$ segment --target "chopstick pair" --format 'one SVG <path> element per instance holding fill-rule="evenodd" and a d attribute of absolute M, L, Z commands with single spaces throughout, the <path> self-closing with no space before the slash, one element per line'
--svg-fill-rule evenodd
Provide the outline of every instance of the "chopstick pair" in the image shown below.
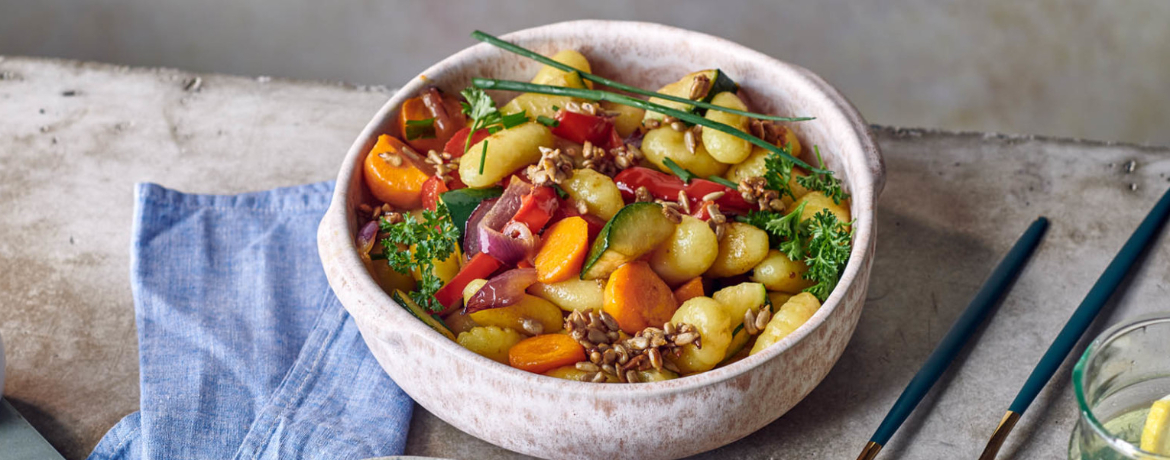
<path fill-rule="evenodd" d="M 1143 220 L 1085 297 L 1032 372 L 993 434 L 979 460 L 993 460 L 1019 418 L 1055 373 L 1103 307 L 1132 268 L 1140 254 L 1144 252 L 1170 216 L 1170 190 L 1168 190 Z M 861 453 L 857 460 L 872 460 L 938 379 L 990 309 L 1022 267 L 1039 241 L 1047 225 L 1047 220 L 1041 217 L 1029 227 L 1000 264 L 906 388 Z"/>
<path fill-rule="evenodd" d="M 1017 241 L 980 289 L 901 394 L 883 420 L 859 456 L 857 460 L 872 460 L 889 440 L 947 368 L 1010 285 L 1022 269 L 1041 240 L 1048 226 L 1048 220 L 1044 217 L 1038 217 Z"/>

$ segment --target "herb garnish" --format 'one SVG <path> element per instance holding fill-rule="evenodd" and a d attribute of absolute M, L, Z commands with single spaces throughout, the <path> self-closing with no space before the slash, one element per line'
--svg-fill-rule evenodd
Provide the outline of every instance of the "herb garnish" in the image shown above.
<path fill-rule="evenodd" d="M 848 260 L 851 247 L 851 223 L 841 223 L 836 216 L 827 210 L 822 209 L 808 221 L 809 238 L 807 244 L 807 254 L 805 261 L 808 267 L 806 278 L 818 282 L 813 286 L 805 290 L 824 301 L 836 286 L 843 268 Z"/>
<path fill-rule="evenodd" d="M 779 192 L 781 197 L 786 195 L 795 200 L 796 197 L 789 184 L 791 180 L 792 172 L 794 165 L 792 161 L 777 153 L 768 151 L 764 161 L 766 170 L 763 177 L 767 182 L 768 187 Z M 790 147 L 787 143 L 782 148 L 783 152 L 790 153 Z"/>
<path fill-rule="evenodd" d="M 538 122 L 548 127 L 552 128 L 559 127 L 559 122 L 557 120 L 543 115 L 539 115 L 536 120 Z"/>
<path fill-rule="evenodd" d="M 720 176 L 711 175 L 706 179 L 711 181 L 730 188 L 735 191 L 738 187 L 738 184 Z"/>
<path fill-rule="evenodd" d="M 404 136 L 406 140 L 429 139 L 436 137 L 436 132 L 434 124 L 435 118 L 431 118 L 416 120 L 407 120 L 405 123 L 405 131 Z"/>
<path fill-rule="evenodd" d="M 673 174 L 682 179 L 684 183 L 689 183 L 694 178 L 698 177 L 697 175 L 687 170 L 679 165 L 670 158 L 666 156 L 663 161 L 664 164 Z"/>
<path fill-rule="evenodd" d="M 552 187 L 560 199 L 568 199 L 569 197 L 568 193 L 558 184 L 552 183 Z"/>
<path fill-rule="evenodd" d="M 423 210 L 423 222 L 418 222 L 412 214 L 403 214 L 403 221 L 391 224 L 383 217 L 379 222 L 380 230 L 388 235 L 380 241 L 389 266 L 398 273 L 407 274 L 417 270 L 421 277 L 415 290 L 409 294 L 417 304 L 430 312 L 440 312 L 444 307 L 433 296 L 442 286 L 443 282 L 434 272 L 434 262 L 444 260 L 452 256 L 458 244 L 459 232 L 451 220 L 447 206 L 440 201 L 436 211 Z M 402 247 L 410 248 L 405 251 Z"/>
<path fill-rule="evenodd" d="M 802 186 L 811 191 L 818 191 L 822 192 L 828 197 L 833 199 L 834 203 L 839 205 L 841 201 L 849 199 L 849 195 L 843 191 L 839 180 L 832 176 L 813 171 L 809 176 L 801 177 L 797 177 L 797 182 Z M 824 169 L 825 165 L 824 161 L 819 151 L 819 146 L 814 146 L 820 168 Z"/>

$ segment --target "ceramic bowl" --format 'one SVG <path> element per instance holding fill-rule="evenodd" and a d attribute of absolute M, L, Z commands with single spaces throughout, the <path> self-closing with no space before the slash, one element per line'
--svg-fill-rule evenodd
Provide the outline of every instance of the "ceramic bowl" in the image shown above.
<path fill-rule="evenodd" d="M 362 178 L 362 161 L 380 133 L 396 134 L 393 121 L 399 105 L 427 85 L 436 85 L 452 93 L 466 87 L 474 75 L 528 81 L 540 65 L 483 43 L 473 46 L 440 61 L 401 88 L 377 113 L 354 142 L 341 167 L 331 205 L 318 230 L 319 251 L 331 286 L 357 323 L 371 351 L 392 379 L 424 408 L 460 430 L 507 449 L 543 458 L 676 458 L 720 447 L 750 434 L 783 415 L 820 383 L 845 349 L 861 313 L 874 252 L 875 202 L 885 179 L 883 161 L 864 120 L 836 90 L 809 71 L 717 37 L 657 24 L 616 21 L 575 21 L 544 26 L 504 35 L 505 39 L 547 55 L 564 48 L 576 48 L 589 58 L 595 73 L 644 88 L 657 88 L 692 71 L 719 67 L 738 82 L 760 112 L 817 117 L 815 121 L 791 124 L 806 146 L 819 145 L 827 165 L 841 177 L 851 195 L 852 216 L 856 219 L 852 256 L 836 289 L 813 317 L 796 332 L 761 353 L 712 371 L 665 382 L 634 384 L 591 384 L 531 374 L 481 357 L 432 331 L 389 298 L 367 272 L 355 248 L 357 206 L 367 197 Z M 495 94 L 499 103 L 512 95 Z"/>

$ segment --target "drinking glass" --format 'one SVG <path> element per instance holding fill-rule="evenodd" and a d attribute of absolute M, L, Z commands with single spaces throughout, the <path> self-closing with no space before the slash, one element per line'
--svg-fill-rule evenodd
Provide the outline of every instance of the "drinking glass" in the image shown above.
<path fill-rule="evenodd" d="M 1146 316 L 1111 327 L 1093 341 L 1075 366 L 1072 379 L 1080 413 L 1071 437 L 1068 456 L 1070 460 L 1108 460 L 1117 459 L 1170 460 L 1170 456 L 1152 454 L 1139 449 L 1142 432 L 1150 409 L 1154 402 L 1170 395 L 1170 316 Z"/>

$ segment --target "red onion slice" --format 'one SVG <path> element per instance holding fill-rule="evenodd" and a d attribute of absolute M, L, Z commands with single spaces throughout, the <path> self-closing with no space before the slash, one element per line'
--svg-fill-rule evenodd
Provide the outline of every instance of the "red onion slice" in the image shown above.
<path fill-rule="evenodd" d="M 498 200 L 498 198 L 492 198 L 483 201 L 476 207 L 470 215 L 466 223 L 464 230 L 464 241 L 463 250 L 465 258 L 468 260 L 476 254 L 481 253 L 480 238 L 478 228 L 485 215 L 490 211 Z"/>
<path fill-rule="evenodd" d="M 504 272 L 492 278 L 478 291 L 470 298 L 465 307 L 465 313 L 469 314 L 487 309 L 507 307 L 519 303 L 526 293 L 526 289 L 537 281 L 537 271 L 533 268 L 519 268 Z"/>
<path fill-rule="evenodd" d="M 373 248 L 376 241 L 377 233 L 379 229 L 378 220 L 372 220 L 363 226 L 360 230 L 356 238 L 356 246 L 362 259 L 366 261 L 370 260 L 370 253 Z"/>
<path fill-rule="evenodd" d="M 511 181 L 492 209 L 486 214 L 480 224 L 494 230 L 500 231 L 506 223 L 509 222 L 521 206 L 523 197 L 531 192 L 533 186 L 513 175 Z"/>
<path fill-rule="evenodd" d="M 528 259 L 536 250 L 538 243 L 537 239 L 524 223 L 514 223 L 507 225 L 504 232 L 496 231 L 481 224 L 478 229 L 480 250 L 485 253 L 494 257 L 505 265 L 513 265 L 522 260 Z"/>

